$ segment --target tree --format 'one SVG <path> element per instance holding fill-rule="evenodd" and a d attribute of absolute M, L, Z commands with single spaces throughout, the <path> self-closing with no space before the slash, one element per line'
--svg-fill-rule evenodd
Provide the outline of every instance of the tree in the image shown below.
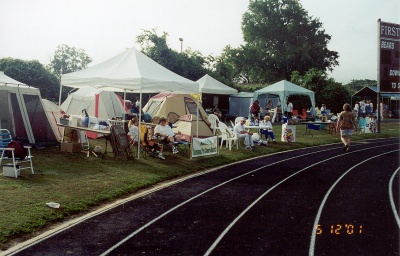
<path fill-rule="evenodd" d="M 238 49 L 239 53 L 243 55 L 241 62 L 241 66 L 245 66 L 249 69 L 245 75 L 251 78 L 252 82 L 274 82 L 278 80 L 285 79 L 290 80 L 291 72 L 298 71 L 300 75 L 304 75 L 306 71 L 312 68 L 323 70 L 333 70 L 334 66 L 339 65 L 337 60 L 339 56 L 337 52 L 328 50 L 327 45 L 332 37 L 326 34 L 321 22 L 316 18 L 309 17 L 306 10 L 302 8 L 299 0 L 250 0 L 248 9 L 244 14 L 242 20 L 242 29 L 245 45 Z"/>
<path fill-rule="evenodd" d="M 343 111 L 343 104 L 349 102 L 351 95 L 348 89 L 340 83 L 336 82 L 333 78 L 328 78 L 327 74 L 323 71 L 315 69 L 310 69 L 306 74 L 302 76 L 298 71 L 293 72 L 291 81 L 296 84 L 301 86 L 307 89 L 314 91 L 315 95 L 315 99 L 316 105 L 320 107 L 322 104 L 326 104 L 327 108 L 331 110 L 333 113 L 337 113 Z"/>
<path fill-rule="evenodd" d="M 9 58 L 0 59 L 0 70 L 4 71 L 6 75 L 10 76 L 14 79 L 26 84 L 37 88 L 40 90 L 42 98 L 44 98 L 53 101 L 58 101 L 59 85 L 59 81 L 56 76 L 51 73 L 40 63 L 36 60 L 27 61 L 25 60 Z"/>
<path fill-rule="evenodd" d="M 377 81 L 375 80 L 363 79 L 361 80 L 353 80 L 349 83 L 345 85 L 351 92 L 353 94 L 365 87 L 368 86 L 377 86 Z"/>
<path fill-rule="evenodd" d="M 86 54 L 84 50 L 75 48 L 76 47 L 70 47 L 66 45 L 59 45 L 56 50 L 53 58 L 47 68 L 54 74 L 58 77 L 60 77 L 60 72 L 64 74 L 80 70 L 87 68 L 87 65 L 92 62 L 92 59 Z"/>
<path fill-rule="evenodd" d="M 137 37 L 137 41 L 141 46 L 144 53 L 149 57 L 158 63 L 171 71 L 191 80 L 197 80 L 206 74 L 208 70 L 205 66 L 209 64 L 208 58 L 203 56 L 199 51 L 192 51 L 190 48 L 181 53 L 173 50 L 167 45 L 167 37 L 168 35 L 165 31 L 160 37 L 157 33 L 155 29 L 150 30 L 144 30 L 142 34 Z"/>

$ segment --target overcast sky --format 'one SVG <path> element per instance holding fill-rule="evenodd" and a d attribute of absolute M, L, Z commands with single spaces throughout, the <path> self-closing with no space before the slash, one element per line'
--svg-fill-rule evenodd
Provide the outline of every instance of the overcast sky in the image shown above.
<path fill-rule="evenodd" d="M 64 44 L 83 49 L 93 60 L 93 65 L 101 62 L 133 46 L 137 47 L 136 38 L 143 30 L 156 28 L 160 36 L 164 31 L 168 33 L 167 43 L 173 50 L 180 51 L 181 43 L 178 38 L 183 38 L 183 49 L 199 50 L 203 55 L 218 56 L 227 44 L 236 47 L 243 43 L 241 27 L 242 14 L 247 10 L 248 0 L 80 0 L 0 0 L 0 58 L 8 57 L 29 60 L 37 60 L 43 64 L 48 64 L 58 45 Z M 400 23 L 400 0 L 300 0 L 303 6 L 311 16 L 319 18 L 327 34 L 333 36 L 328 48 L 338 52 L 340 65 L 329 75 L 339 82 L 347 83 L 354 79 L 376 79 L 377 61 L 377 21 L 380 17 L 384 22 Z"/>

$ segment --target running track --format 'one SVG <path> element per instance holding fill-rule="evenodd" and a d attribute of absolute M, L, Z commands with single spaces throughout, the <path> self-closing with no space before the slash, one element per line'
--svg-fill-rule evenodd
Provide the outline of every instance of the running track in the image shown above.
<path fill-rule="evenodd" d="M 12 248 L 4 253 L 16 255 L 290 255 L 399 255 L 399 232 L 400 228 L 399 207 L 399 153 L 400 147 L 398 139 L 378 139 L 353 143 L 349 153 L 343 153 L 341 144 L 336 144 L 290 151 L 266 156 L 231 165 L 184 180 L 134 199 L 91 217 L 42 239 L 26 245 L 19 249 Z"/>

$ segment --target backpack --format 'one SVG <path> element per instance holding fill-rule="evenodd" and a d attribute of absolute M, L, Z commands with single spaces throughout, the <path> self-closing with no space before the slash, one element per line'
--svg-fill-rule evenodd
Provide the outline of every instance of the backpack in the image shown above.
<path fill-rule="evenodd" d="M 14 148 L 14 157 L 16 158 L 23 159 L 27 156 L 27 152 L 23 145 L 20 142 L 12 140 L 7 146 L 7 148 Z M 8 150 L 7 149 L 6 154 L 8 158 L 12 158 L 12 151 Z"/>

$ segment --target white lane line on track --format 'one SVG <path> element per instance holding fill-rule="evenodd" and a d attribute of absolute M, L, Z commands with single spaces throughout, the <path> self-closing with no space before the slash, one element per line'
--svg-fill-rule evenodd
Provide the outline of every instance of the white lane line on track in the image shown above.
<path fill-rule="evenodd" d="M 393 197 L 393 182 L 395 175 L 399 172 L 400 168 L 398 168 L 393 174 L 389 182 L 389 198 L 392 210 L 397 223 L 399 228 L 400 228 L 400 220 L 399 213 L 397 212 Z"/>
<path fill-rule="evenodd" d="M 342 175 L 338 178 L 325 195 L 322 202 L 321 203 L 315 219 L 312 231 L 309 252 L 309 256 L 313 256 L 315 252 L 315 248 L 316 232 L 317 231 L 316 226 L 318 225 L 321 215 L 324 206 L 330 194 L 333 190 L 335 186 L 339 183 L 341 179 L 345 176 L 351 171 L 358 166 L 366 162 L 378 157 L 398 151 L 400 151 L 400 149 L 396 149 L 396 150 L 391 151 L 380 154 L 369 158 L 355 165 L 349 169 Z"/>
<path fill-rule="evenodd" d="M 229 180 L 211 188 L 187 200 L 165 212 L 144 225 L 140 228 L 133 232 L 129 235 L 113 246 L 101 254 L 101 256 L 107 255 L 107 254 L 111 252 L 131 238 L 160 219 L 184 205 L 197 198 L 209 192 L 230 182 L 250 174 L 259 170 L 279 163 L 306 156 L 307 155 L 314 154 L 317 152 L 312 152 L 310 153 L 309 153 L 293 157 L 272 163 L 258 168 L 236 177 Z M 318 153 L 320 153 L 326 151 L 339 149 L 337 148 L 331 148 L 326 150 L 318 151 Z M 360 151 L 367 150 L 371 148 L 365 148 L 361 150 L 358 150 Z M 353 151 L 349 153 L 356 152 L 358 152 L 357 151 Z M 384 145 L 384 146 L 388 146 L 389 145 Z M 382 147 L 382 146 L 378 146 L 378 147 Z M 397 143 L 392 143 L 395 144 Z M 375 147 L 370 147 L 373 148 Z"/>
<path fill-rule="evenodd" d="M 270 192 L 278 186 L 287 180 L 296 175 L 314 166 L 329 160 L 345 155 L 345 154 L 341 154 L 324 160 L 313 164 L 287 177 L 276 184 L 264 193 L 251 204 L 240 214 L 236 217 L 220 235 L 214 242 L 206 252 L 203 256 L 208 256 L 215 248 L 227 233 L 240 219 L 242 217 L 259 201 Z M 372 148 L 385 147 L 389 145 L 383 145 L 381 146 L 365 148 L 364 148 L 360 150 L 351 151 L 347 153 L 346 154 L 349 154 L 357 152 L 362 151 L 368 150 Z M 390 145 L 394 145 L 399 143 L 392 143 L 394 144 L 388 144 Z"/>
<path fill-rule="evenodd" d="M 280 163 L 287 161 L 290 161 L 297 158 L 303 157 L 307 155 L 315 154 L 316 152 L 311 152 L 305 154 L 285 159 L 260 167 L 248 172 L 231 179 L 224 182 L 207 190 L 206 190 L 199 194 L 181 203 L 165 212 L 144 225 L 140 228 L 135 231 L 113 246 L 106 251 L 101 254 L 101 256 L 107 255 L 109 253 L 114 250 L 122 244 L 137 234 L 157 221 L 177 209 L 195 199 L 215 189 L 235 180 L 250 174 L 267 167 Z M 338 148 L 330 148 L 317 152 L 319 153 L 326 151 L 335 150 L 340 149 Z"/>

